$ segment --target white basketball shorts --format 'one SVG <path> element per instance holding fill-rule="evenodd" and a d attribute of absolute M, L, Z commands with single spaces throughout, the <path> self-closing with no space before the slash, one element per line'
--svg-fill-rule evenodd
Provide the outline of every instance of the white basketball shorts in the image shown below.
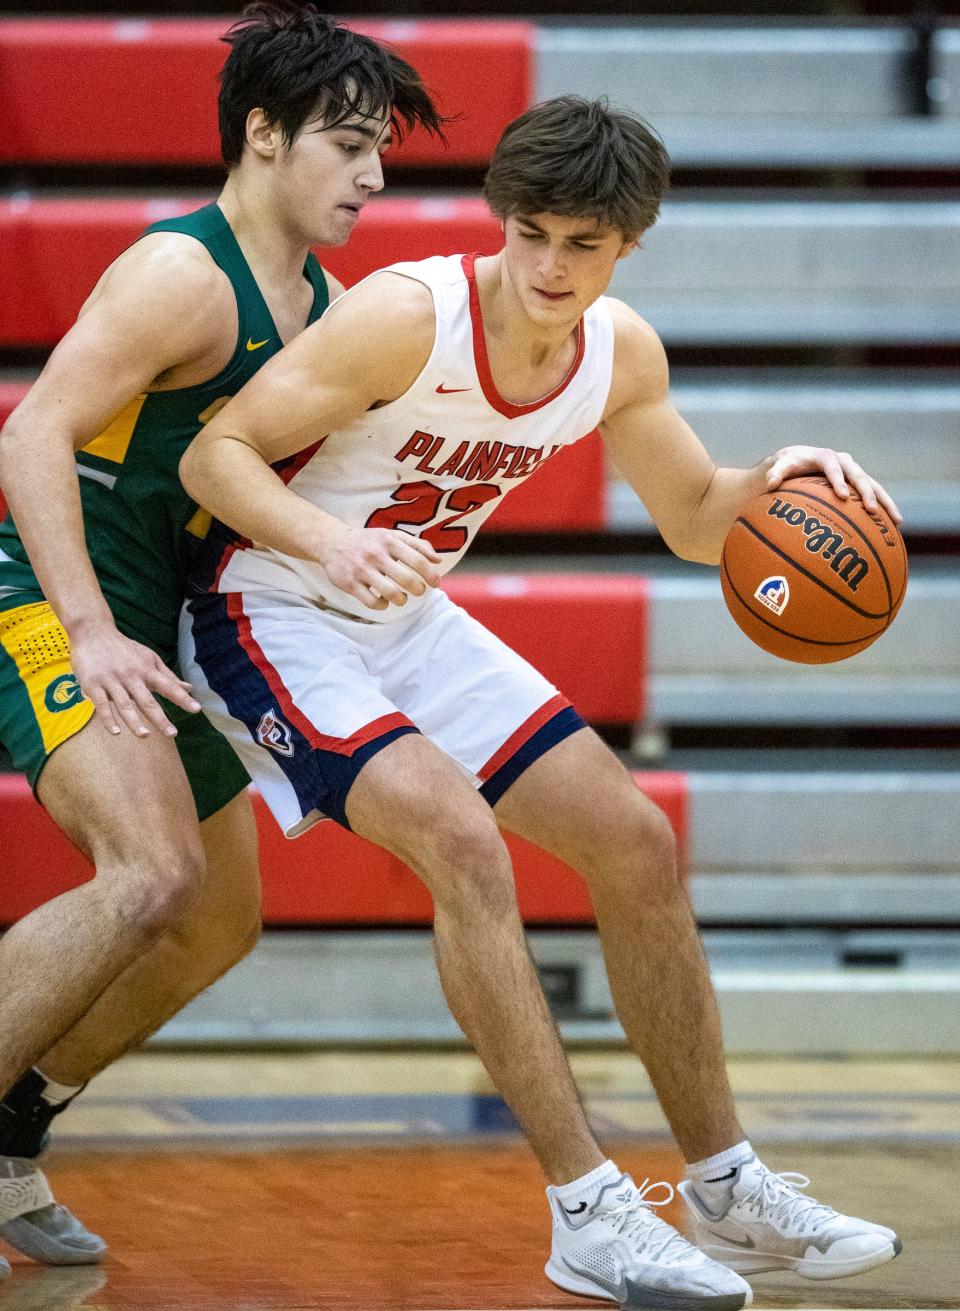
<path fill-rule="evenodd" d="M 439 590 L 415 614 L 385 623 L 362 621 L 290 593 L 213 593 L 188 600 L 181 615 L 180 665 L 206 715 L 234 747 L 287 837 L 299 836 L 320 819 L 330 818 L 349 828 L 345 808 L 348 793 L 365 762 L 400 735 L 419 731 L 452 758 L 492 807 L 522 772 L 555 744 L 584 726 L 582 719 L 550 682 Z"/>

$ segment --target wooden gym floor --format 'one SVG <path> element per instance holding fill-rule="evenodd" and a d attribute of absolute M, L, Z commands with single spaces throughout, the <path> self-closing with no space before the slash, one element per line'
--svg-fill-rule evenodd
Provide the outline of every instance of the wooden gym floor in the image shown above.
<path fill-rule="evenodd" d="M 68 1114 L 46 1167 L 57 1194 L 111 1243 L 111 1258 L 101 1269 L 42 1269 L 11 1253 L 15 1273 L 0 1289 L 0 1311 L 308 1311 L 494 1311 L 612 1305 L 567 1297 L 543 1277 L 550 1228 L 539 1174 L 475 1059 L 466 1053 L 285 1053 L 278 1055 L 143 1054 L 128 1058 L 102 1076 Z M 809 1174 L 813 1193 L 844 1209 L 896 1225 L 905 1242 L 899 1260 L 859 1278 L 819 1284 L 776 1276 L 754 1277 L 755 1307 L 873 1311 L 960 1308 L 960 1062 L 830 1062 L 732 1061 L 731 1072 L 744 1121 L 770 1166 Z M 682 1168 L 637 1062 L 619 1052 L 575 1054 L 573 1064 L 592 1119 L 612 1155 L 636 1177 L 677 1179 Z M 681 1209 L 673 1205 L 666 1218 L 682 1223 Z"/>

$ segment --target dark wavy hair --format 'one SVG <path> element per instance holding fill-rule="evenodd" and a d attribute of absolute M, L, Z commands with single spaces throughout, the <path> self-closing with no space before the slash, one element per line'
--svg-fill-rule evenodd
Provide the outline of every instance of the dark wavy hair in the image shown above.
<path fill-rule="evenodd" d="M 262 108 L 269 121 L 280 126 L 288 149 L 305 122 L 322 113 L 328 128 L 354 116 L 378 117 L 387 111 L 397 140 L 418 125 L 443 139 L 443 119 L 415 69 L 392 51 L 320 13 L 312 3 L 284 2 L 250 4 L 222 39 L 231 47 L 221 73 L 218 107 L 222 159 L 229 168 L 239 163 L 244 148 L 247 116 L 253 108 Z"/>
<path fill-rule="evenodd" d="M 606 99 L 587 100 L 570 94 L 537 104 L 507 125 L 495 150 L 484 183 L 484 194 L 493 213 L 501 218 L 540 213 L 595 219 L 632 241 L 655 223 L 661 199 L 669 186 L 669 158 L 662 140 L 653 128 L 637 115 L 610 108 Z"/>

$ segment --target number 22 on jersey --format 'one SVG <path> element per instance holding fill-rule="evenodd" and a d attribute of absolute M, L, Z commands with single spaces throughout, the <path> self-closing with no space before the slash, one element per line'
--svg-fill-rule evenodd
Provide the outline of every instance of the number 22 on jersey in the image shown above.
<path fill-rule="evenodd" d="M 440 553 L 453 553 L 463 549 L 469 539 L 465 527 L 454 527 L 455 523 L 499 497 L 502 489 L 495 484 L 462 485 L 448 490 L 423 480 L 399 485 L 391 497 L 396 504 L 378 509 L 366 520 L 365 528 L 401 529 L 433 525 L 418 534 Z M 447 511 L 455 511 L 436 522 L 432 522 Z"/>

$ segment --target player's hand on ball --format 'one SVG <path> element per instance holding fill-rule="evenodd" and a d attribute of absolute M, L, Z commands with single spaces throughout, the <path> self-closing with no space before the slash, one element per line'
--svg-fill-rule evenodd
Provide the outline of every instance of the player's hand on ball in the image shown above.
<path fill-rule="evenodd" d="M 70 636 L 73 669 L 82 692 L 94 705 L 96 715 L 111 734 L 120 734 L 123 726 L 139 737 L 147 737 L 152 728 L 168 736 L 176 736 L 176 730 L 155 698 L 159 694 L 185 711 L 196 713 L 202 709 L 190 694 L 191 685 L 174 674 L 153 650 L 126 637 L 110 624 L 88 629 L 72 630 Z"/>
<path fill-rule="evenodd" d="M 852 486 L 868 511 L 877 509 L 878 504 L 883 506 L 897 524 L 902 523 L 902 516 L 893 499 L 877 481 L 868 475 L 848 453 L 835 451 L 829 448 L 796 445 L 783 448 L 776 452 L 766 473 L 768 491 L 774 491 L 787 479 L 806 474 L 823 472 L 837 495 L 848 500 Z"/>
<path fill-rule="evenodd" d="M 428 587 L 436 587 L 440 579 L 440 556 L 430 544 L 422 539 L 398 530 L 374 528 L 345 527 L 325 548 L 319 561 L 335 586 L 358 599 L 370 609 L 382 610 L 391 604 L 403 607 L 411 595 L 420 597 Z"/>

